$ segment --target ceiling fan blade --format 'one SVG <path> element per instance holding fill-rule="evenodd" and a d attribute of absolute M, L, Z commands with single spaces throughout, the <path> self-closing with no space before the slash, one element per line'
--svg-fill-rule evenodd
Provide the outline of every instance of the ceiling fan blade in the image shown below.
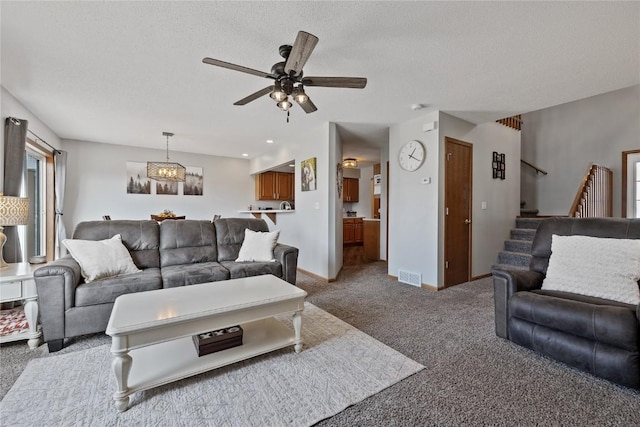
<path fill-rule="evenodd" d="M 261 97 L 273 91 L 274 87 L 275 86 L 271 85 L 256 92 L 234 103 L 234 105 L 244 105 Z"/>
<path fill-rule="evenodd" d="M 307 61 L 313 50 L 318 42 L 318 38 L 311 34 L 303 31 L 299 31 L 284 68 L 284 71 L 289 74 L 292 70 L 296 76 L 299 74 Z"/>
<path fill-rule="evenodd" d="M 318 109 L 308 96 L 307 99 L 304 103 L 301 103 L 296 100 L 296 101 L 300 106 L 307 114 L 310 113 L 314 112 Z"/>
<path fill-rule="evenodd" d="M 351 88 L 362 89 L 366 86 L 367 82 L 367 78 L 355 77 L 303 77 L 302 83 L 306 86 L 332 87 L 343 88 Z"/>
<path fill-rule="evenodd" d="M 274 77 L 269 73 L 234 64 L 219 60 L 211 58 L 206 57 L 201 61 L 207 64 L 242 72 L 254 75 L 261 77 L 270 78 Z"/>

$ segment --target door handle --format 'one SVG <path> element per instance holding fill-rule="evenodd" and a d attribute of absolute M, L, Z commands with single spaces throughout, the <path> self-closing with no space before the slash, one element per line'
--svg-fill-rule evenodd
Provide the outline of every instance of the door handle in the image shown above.
<path fill-rule="evenodd" d="M 473 222 L 469 219 L 465 219 L 464 223 L 465 221 L 465 225 L 466 224 L 468 225 L 472 223 Z"/>

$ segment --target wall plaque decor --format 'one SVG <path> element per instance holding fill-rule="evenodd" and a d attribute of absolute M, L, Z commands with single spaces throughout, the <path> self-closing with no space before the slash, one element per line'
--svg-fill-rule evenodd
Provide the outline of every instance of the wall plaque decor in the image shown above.
<path fill-rule="evenodd" d="M 315 157 L 302 161 L 301 162 L 301 187 L 302 191 L 313 191 L 317 189 L 316 172 L 316 158 Z"/>
<path fill-rule="evenodd" d="M 493 153 L 492 164 L 493 178 L 495 179 L 499 178 L 503 180 L 505 179 L 505 153 L 498 153 L 494 151 Z"/>

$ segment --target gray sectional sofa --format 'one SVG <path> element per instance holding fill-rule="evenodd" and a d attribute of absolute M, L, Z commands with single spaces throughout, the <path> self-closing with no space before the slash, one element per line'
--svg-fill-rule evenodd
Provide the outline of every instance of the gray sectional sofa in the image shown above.
<path fill-rule="evenodd" d="M 69 254 L 34 271 L 38 295 L 43 335 L 51 352 L 63 349 L 65 338 L 105 331 L 115 299 L 123 294 L 266 274 L 272 274 L 292 284 L 296 283 L 298 248 L 278 243 L 274 250 L 275 262 L 236 262 L 245 234 L 245 229 L 262 232 L 269 232 L 266 222 L 260 219 L 222 218 L 214 222 L 194 220 L 167 220 L 159 224 L 155 221 L 137 220 L 93 221 L 79 223 L 73 233 L 73 239 L 92 240 L 106 240 L 120 233 L 124 245 L 128 249 L 134 263 L 142 272 L 100 279 L 85 284 L 80 266 Z"/>

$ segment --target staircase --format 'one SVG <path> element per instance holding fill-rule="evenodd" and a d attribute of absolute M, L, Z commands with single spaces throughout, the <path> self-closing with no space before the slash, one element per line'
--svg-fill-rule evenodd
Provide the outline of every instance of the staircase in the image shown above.
<path fill-rule="evenodd" d="M 531 257 L 532 242 L 537 228 L 540 223 L 544 218 L 521 218 L 516 218 L 516 228 L 511 230 L 510 235 L 510 239 L 506 240 L 504 244 L 504 250 L 499 253 L 497 263 L 492 266 L 492 270 L 495 269 L 528 270 Z"/>

